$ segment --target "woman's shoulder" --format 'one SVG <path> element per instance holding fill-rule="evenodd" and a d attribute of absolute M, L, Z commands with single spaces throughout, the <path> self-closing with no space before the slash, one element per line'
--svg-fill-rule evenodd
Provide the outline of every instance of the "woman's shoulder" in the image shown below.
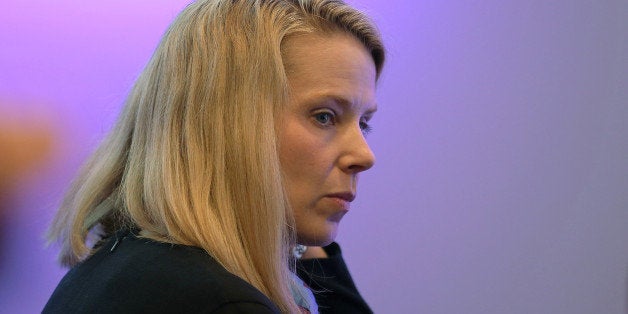
<path fill-rule="evenodd" d="M 160 313 L 181 312 L 192 313 L 196 312 L 239 313 L 251 311 L 265 313 L 275 313 L 279 310 L 265 295 L 242 279 L 230 273 L 203 250 L 195 247 L 162 243 L 138 237 L 130 232 L 121 232 L 114 235 L 89 258 L 69 271 L 62 280 L 43 311 L 52 313 L 72 311 L 91 312 L 90 309 L 100 312 L 155 312 Z"/>

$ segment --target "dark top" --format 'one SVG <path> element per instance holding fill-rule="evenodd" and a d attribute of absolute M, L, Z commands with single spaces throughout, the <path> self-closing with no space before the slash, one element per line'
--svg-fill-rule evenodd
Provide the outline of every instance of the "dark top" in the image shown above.
<path fill-rule="evenodd" d="M 355 286 L 352 278 L 342 257 L 340 248 L 337 243 L 333 243 L 324 248 L 329 257 L 324 259 L 309 259 L 297 261 L 297 275 L 313 290 L 320 313 L 372 313 L 370 308 L 361 296 Z"/>
<path fill-rule="evenodd" d="M 163 243 L 136 237 L 132 232 L 117 232 L 90 257 L 70 270 L 61 281 L 43 310 L 43 313 L 279 313 L 279 309 L 262 293 L 245 281 L 227 271 L 201 248 Z M 355 287 L 343 260 L 338 245 L 334 243 L 325 249 L 331 258 L 297 261 L 298 276 L 314 290 L 320 313 L 372 313 Z"/>

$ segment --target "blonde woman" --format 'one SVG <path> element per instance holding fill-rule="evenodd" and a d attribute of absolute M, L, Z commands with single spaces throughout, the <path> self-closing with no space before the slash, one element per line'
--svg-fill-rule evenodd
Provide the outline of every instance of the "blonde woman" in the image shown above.
<path fill-rule="evenodd" d="M 383 65 L 384 50 L 376 29 L 363 15 L 338 0 L 208 0 L 191 3 L 172 23 L 131 93 L 115 127 L 81 171 L 54 219 L 49 238 L 62 244 L 61 262 L 73 267 L 62 280 L 45 307 L 43 313 L 280 313 L 332 313 L 371 312 L 352 282 L 334 239 L 341 218 L 347 213 L 356 194 L 357 175 L 373 166 L 374 157 L 365 139 L 369 120 L 375 111 L 375 83 Z"/>

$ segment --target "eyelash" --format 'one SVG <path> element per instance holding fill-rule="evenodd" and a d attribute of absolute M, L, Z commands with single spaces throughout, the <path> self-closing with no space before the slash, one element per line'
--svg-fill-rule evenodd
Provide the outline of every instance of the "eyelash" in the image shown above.
<path fill-rule="evenodd" d="M 336 117 L 335 113 L 328 111 L 322 111 L 314 114 L 314 119 L 315 119 L 317 123 L 321 124 L 323 126 L 328 126 L 333 125 L 336 123 L 335 118 Z M 323 122 L 318 119 L 319 118 L 324 116 L 329 118 L 328 122 Z"/>
<path fill-rule="evenodd" d="M 366 121 L 361 121 L 360 123 L 360 127 L 364 135 L 366 135 L 372 132 L 373 131 L 373 127 Z"/>
<path fill-rule="evenodd" d="M 325 127 L 327 127 L 335 124 L 336 122 L 336 115 L 334 112 L 330 111 L 321 111 L 323 112 L 318 112 L 314 114 L 314 118 L 316 122 Z M 366 135 L 372 132 L 372 126 L 365 120 L 363 120 L 358 123 L 363 134 Z M 327 117 L 328 119 L 325 123 L 317 118 L 322 118 L 320 117 Z"/>

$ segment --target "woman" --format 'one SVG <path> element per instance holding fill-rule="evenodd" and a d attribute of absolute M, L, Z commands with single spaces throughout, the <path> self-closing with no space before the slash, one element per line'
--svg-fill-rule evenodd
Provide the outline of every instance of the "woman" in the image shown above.
<path fill-rule="evenodd" d="M 356 194 L 357 174 L 371 167 L 375 159 L 364 139 L 369 120 L 375 110 L 374 89 L 385 56 L 376 28 L 361 14 L 338 0 L 216 0 L 198 1 L 188 6 L 174 21 L 132 91 L 114 129 L 84 167 L 64 201 L 51 227 L 50 239 L 62 243 L 61 261 L 73 267 L 57 287 L 43 312 L 189 312 L 236 313 L 317 312 L 325 312 L 370 311 L 355 289 L 336 244 L 329 245 L 335 237 L 337 226 Z M 311 246 L 299 262 L 298 273 L 315 292 L 316 302 L 308 288 L 294 275 L 295 260 L 290 251 L 296 244 Z"/>

